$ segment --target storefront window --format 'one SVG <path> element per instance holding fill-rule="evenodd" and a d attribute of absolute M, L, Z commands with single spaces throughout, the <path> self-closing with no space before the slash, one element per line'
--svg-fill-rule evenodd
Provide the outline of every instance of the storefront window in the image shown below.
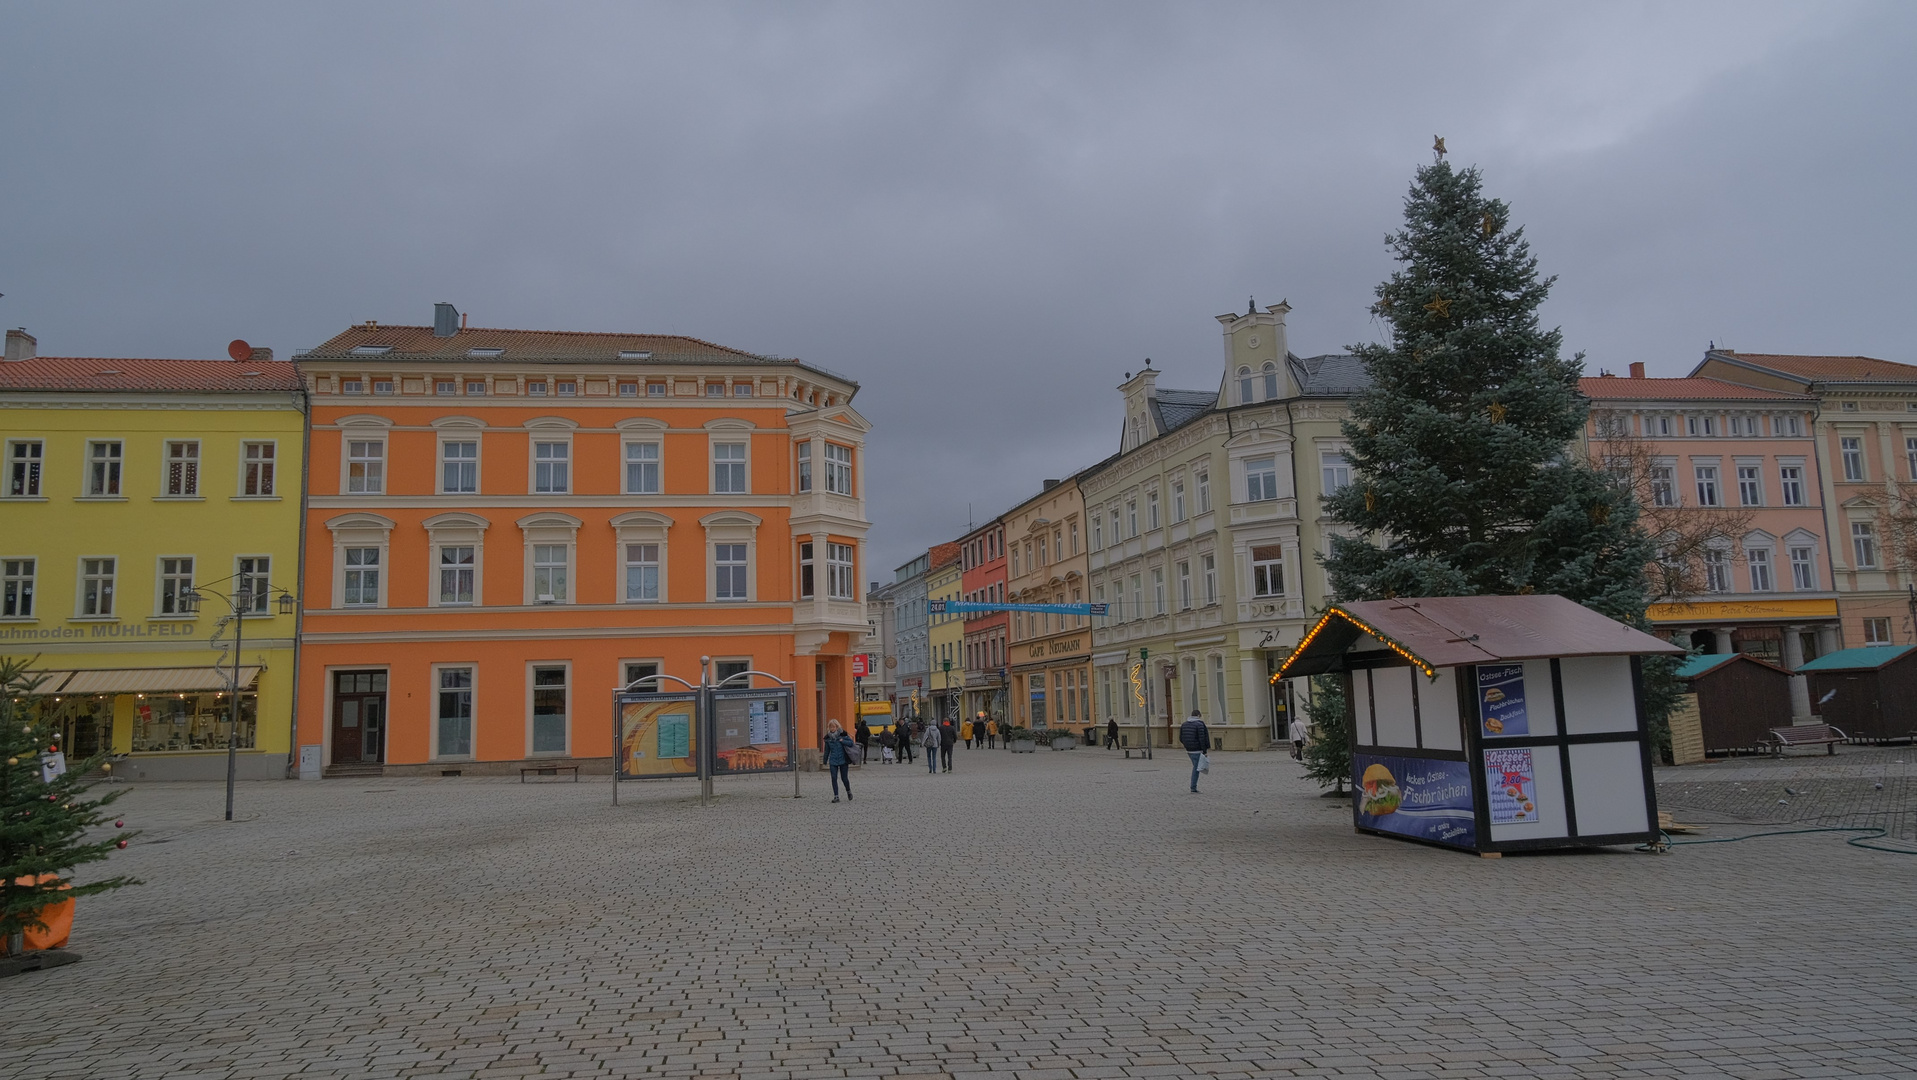
<path fill-rule="evenodd" d="M 1046 710 L 1046 674 L 1036 672 L 1029 677 L 1030 694 L 1031 726 L 1035 728 L 1047 727 Z"/>
<path fill-rule="evenodd" d="M 226 749 L 231 715 L 231 700 L 225 693 L 187 693 L 183 694 L 150 694 L 138 699 L 134 719 L 131 746 L 132 752 L 157 752 Z M 236 744 L 239 749 L 254 749 L 257 724 L 257 693 L 242 694 Z"/>
<path fill-rule="evenodd" d="M 112 712 L 111 699 L 102 697 L 67 698 L 43 699 L 38 702 L 39 721 L 56 729 L 60 735 L 59 744 L 70 760 L 81 760 L 99 753 L 111 744 Z"/>

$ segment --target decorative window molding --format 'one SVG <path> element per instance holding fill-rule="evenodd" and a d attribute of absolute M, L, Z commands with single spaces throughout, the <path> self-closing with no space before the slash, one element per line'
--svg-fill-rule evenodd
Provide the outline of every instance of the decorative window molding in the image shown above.
<path fill-rule="evenodd" d="M 567 514 L 543 511 L 520 519 L 516 523 L 521 530 L 524 550 L 523 593 L 525 604 L 568 604 L 576 602 L 576 537 L 582 520 Z"/>
<path fill-rule="evenodd" d="M 490 525 L 489 520 L 470 513 L 454 512 L 427 517 L 422 523 L 429 536 L 427 607 L 478 606 L 484 603 L 484 534 Z"/>
<path fill-rule="evenodd" d="M 666 515 L 650 511 L 633 511 L 613 517 L 610 522 L 615 532 L 614 579 L 617 583 L 616 601 L 623 603 L 669 603 L 669 532 L 675 521 Z M 650 566 L 655 579 L 650 596 L 644 595 L 643 587 L 635 596 L 635 582 L 629 579 L 631 569 L 638 566 Z M 654 547 L 657 551 L 640 553 L 651 558 L 634 559 L 628 550 L 631 546 Z"/>
<path fill-rule="evenodd" d="M 759 598 L 758 583 L 757 532 L 763 521 L 757 516 L 743 511 L 727 510 L 707 515 L 699 520 L 705 532 L 705 551 L 706 601 L 721 602 L 718 593 L 717 548 L 721 545 L 744 545 L 744 554 L 745 577 L 743 598 L 728 596 L 724 602 L 754 602 Z"/>
<path fill-rule="evenodd" d="M 336 516 L 323 522 L 332 536 L 331 608 L 370 606 L 380 608 L 388 607 L 388 590 L 391 570 L 390 559 L 390 535 L 395 525 L 394 521 L 378 514 L 355 512 Z M 357 571 L 362 585 L 367 570 L 375 573 L 375 600 L 370 604 L 365 603 L 363 594 L 355 598 L 357 602 L 349 605 L 347 593 L 348 575 Z M 374 563 L 348 566 L 348 549 L 371 549 L 376 553 Z"/>

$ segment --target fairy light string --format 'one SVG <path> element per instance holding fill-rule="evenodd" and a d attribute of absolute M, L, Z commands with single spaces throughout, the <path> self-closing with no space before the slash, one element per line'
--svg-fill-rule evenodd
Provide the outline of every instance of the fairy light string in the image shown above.
<path fill-rule="evenodd" d="M 1297 658 L 1303 655 L 1313 641 L 1331 624 L 1333 616 L 1341 617 L 1366 634 L 1381 642 L 1422 672 L 1430 679 L 1435 680 L 1438 675 L 1434 667 L 1388 635 L 1340 608 L 1332 607 L 1306 635 L 1294 649 L 1276 674 L 1270 677 L 1269 684 L 1276 685 L 1286 674 Z"/>

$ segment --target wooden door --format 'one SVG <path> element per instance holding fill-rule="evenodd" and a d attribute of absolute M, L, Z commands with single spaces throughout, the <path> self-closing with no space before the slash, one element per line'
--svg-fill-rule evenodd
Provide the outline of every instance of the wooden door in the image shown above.
<path fill-rule="evenodd" d="M 332 764 L 383 763 L 385 703 L 387 675 L 382 671 L 335 672 L 332 742 Z"/>

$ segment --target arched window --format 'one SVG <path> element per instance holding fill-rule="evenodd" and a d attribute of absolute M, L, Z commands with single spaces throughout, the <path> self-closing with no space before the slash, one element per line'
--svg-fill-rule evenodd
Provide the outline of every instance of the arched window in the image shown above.
<path fill-rule="evenodd" d="M 1250 367 L 1241 367 L 1238 373 L 1240 404 L 1253 402 L 1253 390 L 1254 382 Z"/>
<path fill-rule="evenodd" d="M 1277 369 L 1274 362 L 1266 362 L 1263 367 L 1264 396 L 1266 400 L 1275 400 L 1279 397 Z"/>

